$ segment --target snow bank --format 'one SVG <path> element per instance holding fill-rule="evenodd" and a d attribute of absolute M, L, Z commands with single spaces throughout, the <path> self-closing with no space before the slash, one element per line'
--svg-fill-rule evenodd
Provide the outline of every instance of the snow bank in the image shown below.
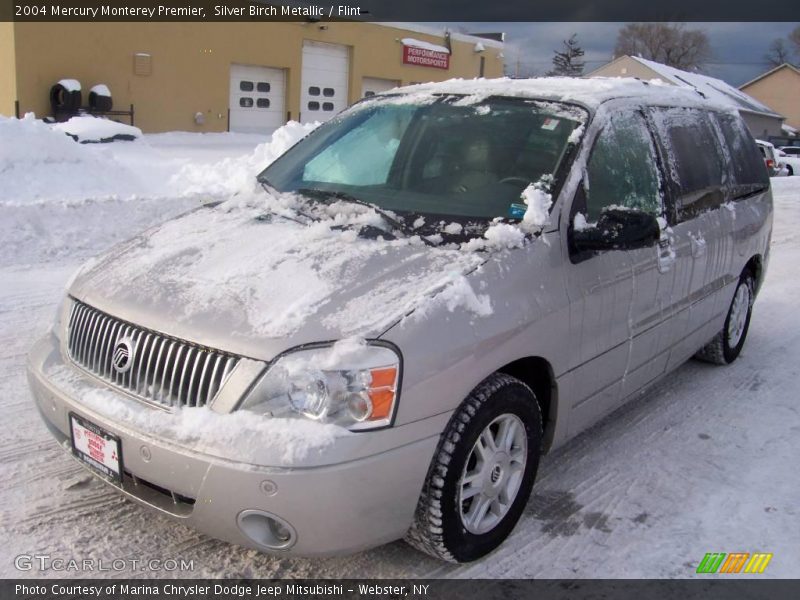
<path fill-rule="evenodd" d="M 0 204 L 10 203 L 17 204 L 41 201 L 82 201 L 88 198 L 103 198 L 148 193 L 153 191 L 141 177 L 100 149 L 79 145 L 62 132 L 36 119 L 34 115 L 29 113 L 22 119 L 0 117 Z"/>
<path fill-rule="evenodd" d="M 67 134 L 82 143 L 112 141 L 116 139 L 123 140 L 133 140 L 142 136 L 142 131 L 138 128 L 104 118 L 86 115 L 72 117 L 66 122 L 56 124 L 51 127 L 55 130 Z"/>
<path fill-rule="evenodd" d="M 229 195 L 254 191 L 259 187 L 255 177 L 265 168 L 290 148 L 321 124 L 317 122 L 303 124 L 291 121 L 275 131 L 269 141 L 258 146 L 250 156 L 234 159 L 225 159 L 214 165 L 187 165 L 176 174 L 170 183 L 174 188 L 183 190 L 184 194 L 203 193 L 217 195 Z"/>

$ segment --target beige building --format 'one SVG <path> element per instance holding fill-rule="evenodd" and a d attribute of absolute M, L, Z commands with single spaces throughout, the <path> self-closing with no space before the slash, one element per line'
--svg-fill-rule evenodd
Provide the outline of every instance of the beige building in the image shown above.
<path fill-rule="evenodd" d="M 714 101 L 730 105 L 738 110 L 754 137 L 767 139 L 771 136 L 781 136 L 784 116 L 756 99 L 721 80 L 697 73 L 684 71 L 645 59 L 626 55 L 619 57 L 585 76 L 588 77 L 633 77 L 645 80 L 659 79 L 666 84 L 692 87 Z"/>
<path fill-rule="evenodd" d="M 79 80 L 85 107 L 90 87 L 104 83 L 111 91 L 115 110 L 134 106 L 135 124 L 147 132 L 178 130 L 207 132 L 232 131 L 270 132 L 288 120 L 324 121 L 363 96 L 399 85 L 453 78 L 496 77 L 503 75 L 503 42 L 412 25 L 343 22 L 241 23 L 52 23 L 0 22 L 0 114 L 11 115 L 33 112 L 42 117 L 51 114 L 50 88 L 61 79 Z"/>
<path fill-rule="evenodd" d="M 785 117 L 787 125 L 795 129 L 800 129 L 800 70 L 787 62 L 742 85 L 739 89 L 746 93 Z"/>

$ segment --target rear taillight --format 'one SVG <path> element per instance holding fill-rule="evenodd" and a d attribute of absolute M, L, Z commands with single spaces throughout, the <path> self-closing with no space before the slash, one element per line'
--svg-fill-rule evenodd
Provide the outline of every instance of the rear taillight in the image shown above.
<path fill-rule="evenodd" d="M 774 160 L 772 159 L 766 159 L 766 164 L 767 168 L 774 168 Z"/>

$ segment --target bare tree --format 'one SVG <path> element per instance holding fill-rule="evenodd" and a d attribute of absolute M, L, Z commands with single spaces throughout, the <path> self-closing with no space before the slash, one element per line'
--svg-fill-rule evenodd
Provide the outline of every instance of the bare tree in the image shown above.
<path fill-rule="evenodd" d="M 711 55 L 709 39 L 705 31 L 698 29 L 686 29 L 683 24 L 658 23 L 628 23 L 619 30 L 614 51 L 615 56 L 627 55 L 645 58 L 680 69 L 687 70 L 699 69 Z"/>
<path fill-rule="evenodd" d="M 788 62 L 790 62 L 791 51 L 787 44 L 783 38 L 777 38 L 771 44 L 767 53 L 764 58 L 773 66 L 776 67 Z"/>
<path fill-rule="evenodd" d="M 788 36 L 789 41 L 793 47 L 795 54 L 800 58 L 800 26 L 796 26 L 793 30 Z"/>

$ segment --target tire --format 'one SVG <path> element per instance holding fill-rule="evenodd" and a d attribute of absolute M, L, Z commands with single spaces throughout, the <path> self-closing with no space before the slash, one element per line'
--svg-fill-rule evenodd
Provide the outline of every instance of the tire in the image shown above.
<path fill-rule="evenodd" d="M 698 359 L 721 365 L 731 364 L 739 355 L 744 345 L 749 327 L 754 299 L 755 281 L 751 272 L 747 270 L 741 276 L 737 286 L 722 330 L 705 346 L 694 356 Z"/>
<path fill-rule="evenodd" d="M 794 176 L 793 169 L 791 166 L 787 165 L 787 176 Z"/>
<path fill-rule="evenodd" d="M 108 96 L 102 96 L 93 91 L 90 91 L 88 99 L 89 107 L 92 112 L 107 112 L 112 110 L 113 104 L 112 98 Z"/>
<path fill-rule="evenodd" d="M 451 562 L 469 562 L 484 556 L 499 546 L 513 530 L 529 498 L 538 467 L 542 442 L 542 419 L 540 407 L 532 390 L 520 380 L 502 373 L 495 373 L 473 390 L 455 412 L 442 436 L 430 466 L 417 507 L 413 523 L 405 538 L 410 545 L 432 556 Z M 500 440 L 500 450 L 494 454 L 486 442 Z M 481 448 L 485 449 L 487 459 L 480 461 Z M 489 507 L 481 518 L 479 508 L 484 506 Z M 480 485 L 464 481 L 465 475 Z M 512 443 L 503 444 L 504 433 Z M 462 493 L 469 496 L 461 500 Z"/>

